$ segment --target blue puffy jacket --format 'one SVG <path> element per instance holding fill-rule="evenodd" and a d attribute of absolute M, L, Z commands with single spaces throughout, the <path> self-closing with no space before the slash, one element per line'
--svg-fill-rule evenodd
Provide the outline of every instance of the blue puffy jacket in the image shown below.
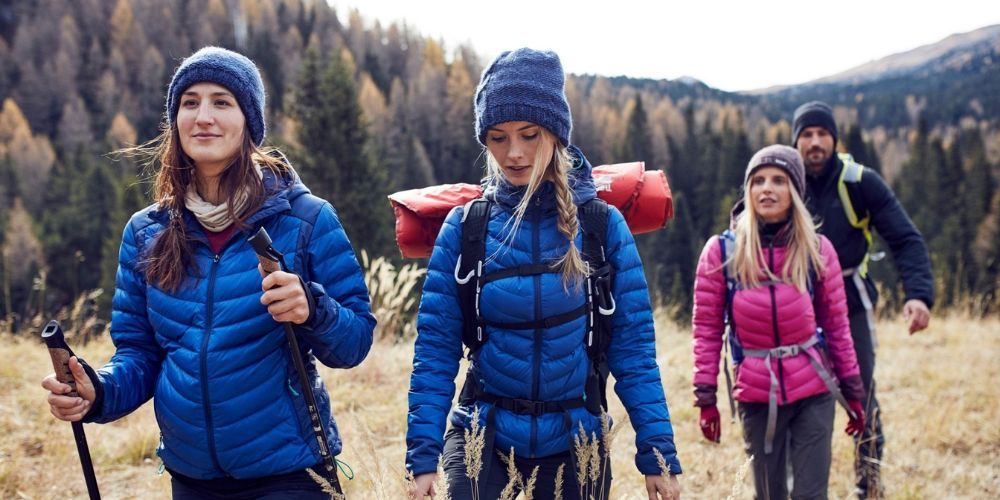
<path fill-rule="evenodd" d="M 606 245 L 608 259 L 616 273 L 612 292 L 618 306 L 612 317 L 611 341 L 607 355 L 617 394 L 626 407 L 636 432 L 636 465 L 643 474 L 660 474 L 652 449 L 659 449 L 673 473 L 680 473 L 669 415 L 655 357 L 653 320 L 643 268 L 632 236 L 620 212 L 610 207 Z M 414 475 L 433 471 L 442 452 L 446 420 L 455 391 L 455 381 L 463 351 L 459 290 L 453 273 L 460 253 L 463 209 L 459 206 L 449 214 L 438 236 L 430 261 L 419 310 L 413 368 L 410 384 L 406 466 Z M 488 338 L 478 354 L 476 367 L 483 391 L 501 397 L 550 401 L 583 398 L 590 363 L 584 347 L 585 316 L 554 327 L 535 330 L 510 330 L 488 327 Z M 509 236 L 513 210 L 525 192 L 504 182 L 487 189 L 485 196 L 494 201 L 487 230 L 484 274 L 495 270 L 555 260 L 563 256 L 569 243 L 557 229 L 557 212 L 553 185 L 549 181 L 539 187 L 516 234 Z M 481 313 L 485 319 L 500 322 L 533 321 L 573 310 L 585 302 L 584 292 L 573 287 L 566 293 L 559 273 L 530 276 L 517 276 L 491 281 L 482 288 Z M 523 457 L 543 457 L 568 451 L 580 422 L 588 433 L 601 434 L 599 418 L 583 408 L 570 410 L 573 428 L 567 429 L 562 413 L 551 413 L 536 417 L 496 409 L 495 447 Z M 570 147 L 577 160 L 569 181 L 578 205 L 596 197 L 590 165 L 578 149 Z M 450 414 L 452 425 L 469 428 L 473 408 L 459 405 Z M 482 425 L 491 406 L 480 401 Z M 575 245 L 583 248 L 579 234 Z"/>
<path fill-rule="evenodd" d="M 375 323 L 361 269 L 332 206 L 311 194 L 292 171 L 279 179 L 265 169 L 264 185 L 270 196 L 260 210 L 245 221 L 251 229 L 235 232 L 219 255 L 214 255 L 192 213 L 182 211 L 188 234 L 199 240 L 192 243 L 195 267 L 177 292 L 169 293 L 147 282 L 140 263 L 169 219 L 168 212 L 154 205 L 134 214 L 124 230 L 113 302 L 111 336 L 117 350 L 107 365 L 98 370 L 103 400 L 86 419 L 95 422 L 109 422 L 128 414 L 153 397 L 155 413 L 162 434 L 157 452 L 167 468 L 192 478 L 209 479 L 222 477 L 249 478 L 285 473 L 316 465 L 321 459 L 283 329 L 260 302 L 262 291 L 257 257 L 245 239 L 260 227 L 265 227 L 292 271 L 302 276 L 317 305 L 310 321 L 295 327 L 333 455 L 343 448 L 323 383 L 313 361 L 313 356 L 327 366 L 343 368 L 359 365 L 370 349 Z"/>

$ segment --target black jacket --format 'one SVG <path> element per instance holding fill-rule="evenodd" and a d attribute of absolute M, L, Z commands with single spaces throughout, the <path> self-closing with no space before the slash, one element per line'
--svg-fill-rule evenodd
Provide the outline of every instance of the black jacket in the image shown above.
<path fill-rule="evenodd" d="M 871 213 L 870 226 L 888 243 L 903 283 L 906 300 L 919 299 L 931 307 L 934 299 L 934 287 L 930 259 L 924 239 L 895 196 L 891 189 L 876 171 L 866 167 L 859 183 L 847 184 L 853 207 L 859 218 L 864 218 L 865 213 Z M 819 176 L 807 176 L 807 206 L 820 223 L 819 232 L 829 239 L 837 251 L 842 268 L 846 270 L 860 265 L 867 250 L 867 244 L 862 230 L 852 227 L 847 218 L 836 187 L 845 164 L 834 154 L 823 171 Z M 863 309 L 857 289 L 848 283 L 847 292 L 849 309 L 852 313 Z M 878 300 L 870 275 L 866 282 L 873 301 Z"/>

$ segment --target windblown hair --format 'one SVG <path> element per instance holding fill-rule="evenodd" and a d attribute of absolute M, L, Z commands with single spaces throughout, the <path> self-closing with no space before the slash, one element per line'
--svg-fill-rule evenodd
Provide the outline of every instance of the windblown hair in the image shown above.
<path fill-rule="evenodd" d="M 168 292 L 173 292 L 180 288 L 187 274 L 198 275 L 198 269 L 192 258 L 191 242 L 196 237 L 188 233 L 184 220 L 185 196 L 189 186 L 197 181 L 194 162 L 182 149 L 176 124 L 165 125 L 160 135 L 144 144 L 120 150 L 120 154 L 138 157 L 150 171 L 156 171 L 154 182 L 154 200 L 162 210 L 168 210 L 170 218 L 166 228 L 159 233 L 151 249 L 139 257 L 148 282 L 156 285 Z M 244 129 L 241 147 L 221 175 L 218 188 L 220 197 L 228 204 L 229 215 L 239 229 L 245 228 L 243 221 L 261 207 L 267 197 L 263 184 L 257 172 L 258 165 L 271 170 L 279 175 L 291 168 L 280 159 L 270 154 L 272 150 L 260 149 L 252 140 L 248 129 Z M 248 193 L 247 204 L 241 213 L 233 213 L 236 197 L 243 189 Z"/>
<path fill-rule="evenodd" d="M 557 227 L 559 231 L 568 241 L 567 252 L 554 264 L 560 269 L 564 287 L 568 289 L 570 284 L 579 285 L 589 272 L 575 241 L 579 228 L 578 210 L 573 198 L 573 193 L 569 185 L 569 173 L 573 166 L 573 159 L 565 146 L 561 146 L 553 134 L 543 127 L 539 127 L 540 133 L 540 142 L 533 164 L 532 174 L 523 197 L 515 208 L 512 228 L 508 234 L 508 241 L 516 233 L 527 210 L 531 198 L 544 181 L 549 180 L 553 182 L 558 213 Z M 487 150 L 487 185 L 506 181 L 500 165 Z"/>
<path fill-rule="evenodd" d="M 748 288 L 760 285 L 762 275 L 771 280 L 783 281 L 793 285 L 802 293 L 807 292 L 810 264 L 817 273 L 822 273 L 823 264 L 815 225 L 801 198 L 794 188 L 790 189 L 792 203 L 789 225 L 789 234 L 783 267 L 777 275 L 767 265 L 767 259 L 763 251 L 759 232 L 761 221 L 757 215 L 749 195 L 751 178 L 744 188 L 744 211 L 737 216 L 734 231 L 736 240 L 734 253 L 730 257 L 736 280 Z"/>

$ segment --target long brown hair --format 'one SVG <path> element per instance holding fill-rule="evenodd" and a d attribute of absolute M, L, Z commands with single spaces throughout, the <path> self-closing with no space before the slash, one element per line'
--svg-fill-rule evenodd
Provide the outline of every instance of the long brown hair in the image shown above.
<path fill-rule="evenodd" d="M 121 151 L 125 154 L 144 157 L 146 166 L 156 170 L 154 185 L 154 198 L 160 209 L 168 211 L 170 220 L 156 238 L 152 248 L 139 257 L 148 283 L 155 284 L 169 292 L 174 292 L 180 287 L 189 271 L 198 274 L 197 266 L 192 259 L 192 242 L 196 237 L 188 233 L 183 215 L 185 210 L 185 196 L 190 184 L 197 181 L 194 161 L 182 150 L 176 123 L 164 127 L 160 135 L 143 145 Z M 258 210 L 267 199 L 263 184 L 257 172 L 258 165 L 271 170 L 279 175 L 290 169 L 282 160 L 253 143 L 249 130 L 244 128 L 241 146 L 219 179 L 218 193 L 227 204 L 229 215 L 239 229 L 245 228 L 244 220 Z M 236 197 L 242 190 L 248 194 L 245 208 L 239 213 L 234 212 Z"/>
<path fill-rule="evenodd" d="M 573 166 L 573 160 L 566 147 L 561 146 L 553 134 L 543 127 L 539 127 L 541 138 L 549 147 L 539 146 L 536 150 L 532 173 L 524 195 L 514 211 L 514 220 L 512 230 L 508 233 L 510 239 L 515 234 L 526 212 L 530 199 L 544 180 L 553 181 L 558 212 L 557 229 L 569 242 L 567 251 L 556 263 L 561 271 L 564 288 L 568 289 L 570 284 L 579 285 L 587 274 L 586 264 L 575 244 L 575 240 L 579 227 L 578 211 L 570 189 L 568 175 Z M 486 148 L 487 166 L 487 174 L 493 183 L 505 178 L 497 161 Z M 552 151 L 551 156 L 545 153 Z"/>

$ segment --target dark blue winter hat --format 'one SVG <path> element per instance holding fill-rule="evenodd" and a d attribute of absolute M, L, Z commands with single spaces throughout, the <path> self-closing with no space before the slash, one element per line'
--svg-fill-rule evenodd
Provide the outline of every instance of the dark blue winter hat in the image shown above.
<path fill-rule="evenodd" d="M 832 108 L 824 102 L 818 101 L 812 101 L 801 105 L 794 111 L 792 141 L 792 145 L 795 146 L 802 131 L 806 128 L 813 126 L 819 126 L 825 129 L 832 135 L 835 146 L 838 138 L 837 126 L 834 118 Z"/>
<path fill-rule="evenodd" d="M 264 119 L 265 95 L 262 79 L 257 67 L 250 59 L 238 53 L 222 48 L 209 46 L 201 49 L 184 60 L 174 73 L 168 89 L 166 107 L 168 123 L 175 120 L 178 112 L 181 94 L 192 85 L 203 82 L 215 83 L 224 87 L 233 93 L 244 115 L 252 139 L 258 146 L 263 143 L 266 127 Z"/>
<path fill-rule="evenodd" d="M 572 120 L 564 89 L 565 76 L 558 55 L 550 51 L 539 51 L 527 48 L 521 48 L 513 51 L 506 51 L 497 56 L 483 72 L 474 97 L 476 119 L 475 130 L 478 141 L 485 146 L 485 136 L 488 129 L 497 124 L 513 121 L 525 121 L 541 125 L 555 135 L 564 146 L 569 146 Z"/>

